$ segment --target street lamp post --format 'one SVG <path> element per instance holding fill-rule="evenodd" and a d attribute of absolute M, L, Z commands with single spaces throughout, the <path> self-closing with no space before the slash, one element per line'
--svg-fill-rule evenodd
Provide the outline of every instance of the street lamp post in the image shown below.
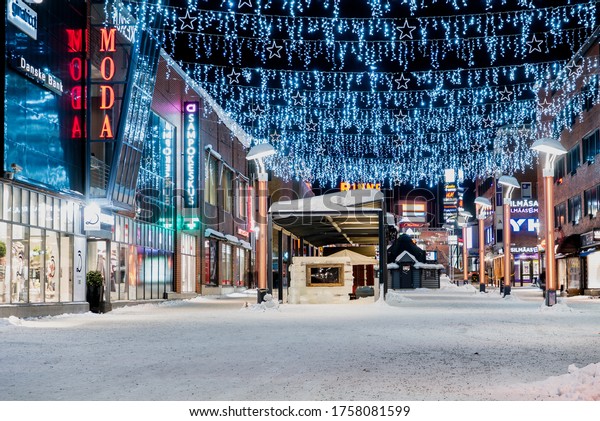
<path fill-rule="evenodd" d="M 267 263 L 268 259 L 267 228 L 267 219 L 268 175 L 265 168 L 263 159 L 274 154 L 275 150 L 272 145 L 266 143 L 255 145 L 250 149 L 246 157 L 247 160 L 254 160 L 257 166 L 258 172 L 257 176 L 258 182 L 257 190 L 258 198 L 258 216 L 257 220 L 258 230 L 258 234 L 256 244 L 257 283 L 259 290 L 257 294 L 257 302 L 261 303 L 264 296 L 264 291 L 267 287 Z"/>
<path fill-rule="evenodd" d="M 450 224 L 448 223 L 443 225 L 443 228 L 447 230 L 448 237 L 449 255 L 449 267 L 448 272 L 450 279 L 450 283 L 454 283 L 453 257 L 452 246 L 454 245 L 454 241 L 453 240 L 451 245 L 451 233 L 453 238 L 454 236 L 454 231 L 455 227 L 454 224 Z"/>
<path fill-rule="evenodd" d="M 516 188 L 520 188 L 520 185 L 516 178 L 511 176 L 501 176 L 498 183 L 504 187 L 503 210 L 503 233 L 504 255 L 504 286 L 503 288 L 504 296 L 511 295 L 511 253 L 510 248 L 511 244 L 510 223 L 510 210 L 512 193 Z"/>
<path fill-rule="evenodd" d="M 485 278 L 485 239 L 484 233 L 486 213 L 491 207 L 491 203 L 489 199 L 481 196 L 475 199 L 475 203 L 477 208 L 478 230 L 479 261 L 479 270 L 480 292 L 485 292 L 486 287 Z"/>
<path fill-rule="evenodd" d="M 545 302 L 546 306 L 552 306 L 556 304 L 556 293 L 557 287 L 556 268 L 554 244 L 554 221 L 555 217 L 554 210 L 554 164 L 557 157 L 566 154 L 567 151 L 558 140 L 550 138 L 542 138 L 535 141 L 530 149 L 546 154 L 546 159 L 543 169 L 544 189 L 545 211 L 545 229 L 546 251 L 545 255 L 546 259 L 546 293 Z"/>
<path fill-rule="evenodd" d="M 460 211 L 459 215 L 464 221 L 458 224 L 462 227 L 463 249 L 463 283 L 464 285 L 468 284 L 468 256 L 467 235 L 468 221 L 472 216 L 471 212 L 465 211 Z"/>

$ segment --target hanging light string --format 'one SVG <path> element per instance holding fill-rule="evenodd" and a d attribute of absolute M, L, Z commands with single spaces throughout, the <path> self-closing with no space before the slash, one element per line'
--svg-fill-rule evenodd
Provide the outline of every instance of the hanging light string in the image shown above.
<path fill-rule="evenodd" d="M 481 1 L 486 13 L 433 16 L 412 16 L 436 5 L 431 2 L 408 0 L 391 5 L 387 2 L 368 1 L 372 17 L 356 18 L 341 17 L 340 1 L 319 2 L 327 17 L 304 16 L 313 10 L 310 0 L 283 2 L 241 0 L 221 2 L 219 10 L 197 7 L 199 2 L 188 2 L 188 8 L 167 7 L 158 2 L 147 7 L 147 13 L 163 13 L 165 24 L 153 33 L 170 55 L 177 57 L 189 50 L 191 58 L 177 63 L 221 108 L 225 117 L 236 122 L 252 143 L 270 141 L 280 153 L 267 162 L 276 174 L 285 178 L 334 182 L 340 177 L 350 180 L 417 184 L 421 179 L 433 183 L 442 180 L 445 168 L 462 169 L 469 178 L 482 177 L 500 170 L 509 173 L 531 167 L 535 158 L 529 148 L 532 136 L 539 128 L 556 133 L 584 112 L 585 107 L 598 103 L 598 55 L 578 59 L 576 68 L 566 72 L 565 48 L 577 51 L 597 28 L 597 0 L 539 8 L 526 1 L 517 1 L 519 10 L 505 11 L 509 1 Z M 446 4 L 462 12 L 469 2 L 448 0 Z M 137 14 L 140 2 L 124 2 L 133 15 Z M 399 4 L 411 10 L 410 14 L 396 14 Z M 550 101 L 544 92 L 565 92 Z M 582 83 L 591 87 L 580 91 L 575 85 Z M 550 54 L 558 56 L 557 61 L 547 61 Z M 283 9 L 284 14 L 264 12 Z M 384 17 L 391 13 L 402 18 Z"/>

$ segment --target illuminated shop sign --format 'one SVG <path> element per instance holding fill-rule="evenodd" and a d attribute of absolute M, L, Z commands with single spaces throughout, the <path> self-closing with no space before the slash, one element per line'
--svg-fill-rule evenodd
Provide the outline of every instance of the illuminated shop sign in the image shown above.
<path fill-rule="evenodd" d="M 184 102 L 184 154 L 185 158 L 184 165 L 184 186 L 186 192 L 185 199 L 185 207 L 190 208 L 197 207 L 197 189 L 198 191 L 197 179 L 198 153 L 197 155 L 199 136 L 199 102 Z"/>
<path fill-rule="evenodd" d="M 60 79 L 53 75 L 48 71 L 39 67 L 37 67 L 29 63 L 25 57 L 22 56 L 17 59 L 15 63 L 18 70 L 25 74 L 55 93 L 59 95 L 63 95 L 63 83 Z"/>
<path fill-rule="evenodd" d="M 108 14 L 109 20 L 110 23 L 117 28 L 117 29 L 126 39 L 132 43 L 134 43 L 136 34 L 136 26 L 134 20 L 129 16 L 127 11 L 124 8 L 123 4 L 119 2 L 121 4 L 113 4 L 112 8 Z"/>
<path fill-rule="evenodd" d="M 113 123 L 111 120 L 112 111 L 115 101 L 115 95 L 113 87 L 108 84 L 114 77 L 116 68 L 113 55 L 116 51 L 115 44 L 116 28 L 110 28 L 104 27 L 100 29 L 100 52 L 107 54 L 101 58 L 100 67 L 100 75 L 102 79 L 106 84 L 99 84 L 100 94 L 100 100 L 99 109 L 104 113 L 100 130 L 98 137 L 102 139 L 114 139 Z"/>
<path fill-rule="evenodd" d="M 86 68 L 82 53 L 84 52 L 83 37 L 83 30 L 79 29 L 67 29 L 67 42 L 68 52 L 74 55 L 69 62 L 69 73 L 70 79 L 69 84 L 72 84 L 70 91 L 71 101 L 71 108 L 74 112 L 72 120 L 70 124 L 71 139 L 83 139 L 85 132 L 84 122 L 82 124 L 82 110 L 85 106 L 85 95 L 82 91 L 83 82 L 86 75 Z"/>
<path fill-rule="evenodd" d="M 511 201 L 511 213 L 526 214 L 538 214 L 538 200 L 520 200 L 518 201 Z"/>
<path fill-rule="evenodd" d="M 535 247 L 511 247 L 511 253 L 537 253 L 538 251 L 538 247 L 534 246 Z"/>
<path fill-rule="evenodd" d="M 163 175 L 165 178 L 166 182 L 171 182 L 172 178 L 173 164 L 174 132 L 174 128 L 170 123 L 166 123 L 162 133 L 162 163 Z M 166 205 L 171 205 L 171 197 L 170 186 L 165 185 L 164 199 Z"/>
<path fill-rule="evenodd" d="M 343 191 L 355 190 L 372 189 L 376 189 L 380 191 L 381 187 L 380 183 L 355 183 L 341 182 L 340 185 L 340 190 Z"/>
<path fill-rule="evenodd" d="M 526 218 L 514 219 L 514 218 L 510 220 L 510 224 L 512 228 L 513 232 L 537 232 L 539 225 L 539 218 Z"/>
<path fill-rule="evenodd" d="M 7 20 L 10 22 L 30 37 L 37 41 L 37 34 L 38 22 L 37 13 L 29 7 L 21 0 L 7 0 Z"/>

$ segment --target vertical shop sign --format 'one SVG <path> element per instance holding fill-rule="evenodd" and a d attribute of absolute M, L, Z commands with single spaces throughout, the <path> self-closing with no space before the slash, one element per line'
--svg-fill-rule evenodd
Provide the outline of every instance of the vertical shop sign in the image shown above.
<path fill-rule="evenodd" d="M 174 139 L 174 133 L 173 126 L 169 123 L 165 123 L 162 132 L 162 166 L 164 173 L 162 174 L 165 180 L 165 184 L 164 199 L 167 206 L 171 206 L 171 197 L 170 184 L 172 181 L 173 155 Z"/>
<path fill-rule="evenodd" d="M 186 195 L 185 196 L 185 208 L 193 208 L 197 207 L 198 185 L 197 176 L 198 156 L 199 126 L 199 102 L 184 102 L 184 155 L 185 159 L 184 164 L 184 183 Z"/>
<path fill-rule="evenodd" d="M 116 28 L 108 28 L 104 27 L 100 29 L 100 53 L 107 53 L 102 59 L 100 65 L 100 75 L 105 83 L 111 82 L 115 73 L 115 63 L 112 54 L 116 52 L 115 42 Z M 111 119 L 110 118 L 110 111 L 113 107 L 115 102 L 115 95 L 113 87 L 109 84 L 102 84 L 99 86 L 100 92 L 100 103 L 99 108 L 104 114 L 99 135 L 98 137 L 102 139 L 114 139 L 114 133 Z"/>
<path fill-rule="evenodd" d="M 67 29 L 67 44 L 69 53 L 74 55 L 69 62 L 69 70 L 71 89 L 70 88 L 71 104 L 71 108 L 74 112 L 70 126 L 70 135 L 71 139 L 83 139 L 86 132 L 85 122 L 82 123 L 82 109 L 85 109 L 86 104 L 85 97 L 86 94 L 84 84 L 87 70 L 82 58 L 84 50 L 83 39 L 83 29 Z"/>

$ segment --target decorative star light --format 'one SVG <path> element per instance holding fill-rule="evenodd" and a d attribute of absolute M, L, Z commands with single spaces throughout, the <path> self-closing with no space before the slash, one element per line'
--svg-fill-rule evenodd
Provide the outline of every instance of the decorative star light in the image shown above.
<path fill-rule="evenodd" d="M 405 78 L 403 73 L 402 73 L 400 77 L 395 79 L 395 81 L 397 84 L 397 88 L 398 90 L 403 89 L 408 89 L 408 84 L 410 80 L 410 78 Z"/>
<path fill-rule="evenodd" d="M 313 121 L 312 116 L 309 121 L 309 122 L 306 123 L 305 126 L 306 131 L 316 131 L 317 123 Z"/>
<path fill-rule="evenodd" d="M 514 92 L 513 91 L 509 91 L 507 86 L 505 86 L 503 91 L 500 92 L 500 97 L 501 95 L 500 101 L 511 101 L 511 98 Z"/>
<path fill-rule="evenodd" d="M 270 133 L 271 143 L 278 144 L 281 140 L 281 135 L 277 133 L 277 130 L 275 130 L 271 135 Z"/>
<path fill-rule="evenodd" d="M 568 76 L 571 77 L 575 75 L 579 74 L 582 69 L 582 66 L 580 65 L 576 65 L 575 62 L 572 62 L 568 64 L 570 65 L 565 66 L 568 71 Z"/>
<path fill-rule="evenodd" d="M 191 17 L 189 14 L 189 9 L 186 9 L 186 13 L 184 17 L 183 18 L 179 17 L 178 20 L 180 20 L 182 23 L 180 30 L 183 30 L 189 27 L 191 30 L 195 30 L 194 29 L 193 23 L 199 18 L 195 17 Z"/>
<path fill-rule="evenodd" d="M 300 92 L 297 92 L 295 96 L 291 97 L 294 101 L 294 105 L 296 106 L 300 105 L 300 106 L 304 105 L 304 101 L 305 99 L 301 94 L 300 96 Z"/>
<path fill-rule="evenodd" d="M 231 73 L 226 76 L 229 78 L 229 82 L 230 84 L 237 83 L 235 84 L 239 83 L 239 76 L 242 74 L 237 72 L 232 67 Z"/>
<path fill-rule="evenodd" d="M 396 28 L 400 33 L 400 40 L 407 38 L 412 40 L 413 38 L 412 32 L 416 29 L 416 26 L 410 26 L 407 19 L 406 18 L 403 24 L 403 25 Z"/>
<path fill-rule="evenodd" d="M 262 110 L 259 104 L 256 105 L 256 106 L 252 108 L 252 112 L 256 117 L 260 117 L 264 112 L 263 108 Z"/>
<path fill-rule="evenodd" d="M 401 110 L 400 111 L 399 109 L 397 114 L 394 114 L 394 117 L 400 122 L 404 122 L 408 116 Z"/>
<path fill-rule="evenodd" d="M 529 47 L 529 53 L 531 53 L 535 51 L 542 52 L 541 47 L 542 42 L 543 44 L 543 40 L 537 40 L 536 35 L 534 34 L 532 39 L 526 43 Z"/>
<path fill-rule="evenodd" d="M 275 40 L 273 40 L 273 42 L 271 46 L 266 48 L 269 52 L 269 59 L 274 57 L 281 58 L 280 51 L 283 47 L 276 44 Z"/>
<path fill-rule="evenodd" d="M 484 125 L 484 128 L 493 128 L 495 123 L 494 120 L 488 117 L 486 117 L 481 120 L 481 121 Z"/>
<path fill-rule="evenodd" d="M 190 8 L 196 18 L 178 18 L 184 9 L 164 5 L 164 1 L 150 0 L 149 13 L 177 17 L 185 30 L 174 29 L 173 18 L 145 26 L 189 77 L 186 83 L 203 88 L 236 124 L 250 144 L 263 142 L 265 137 L 273 142 L 281 158 L 270 161 L 272 172 L 285 179 L 314 178 L 326 184 L 341 178 L 358 181 L 366 179 L 415 184 L 425 177 L 430 182 L 443 181 L 444 169 L 462 170 L 470 178 L 492 176 L 496 170 L 511 173 L 529 168 L 536 158 L 529 148 L 530 138 L 516 128 L 527 126 L 533 131 L 555 136 L 581 113 L 584 101 L 579 101 L 578 89 L 600 70 L 598 55 L 585 55 L 572 64 L 574 54 L 594 35 L 600 2 L 593 0 L 558 0 L 552 4 L 528 5 L 532 0 L 511 2 L 486 0 L 485 12 L 466 9 L 467 0 L 437 0 L 441 10 L 464 9 L 459 13 L 436 16 L 434 7 L 423 0 L 386 1 L 370 0 L 365 16 L 350 17 L 351 2 L 302 0 L 290 2 L 257 2 L 256 11 L 249 0 L 204 3 Z M 515 151 L 510 160 L 487 147 L 495 141 L 497 127 L 515 127 L 510 146 Z M 124 0 L 136 17 L 141 16 L 143 1 Z M 589 96 L 594 105 L 600 103 L 600 95 Z M 552 114 L 552 119 L 540 119 L 540 113 Z M 313 14 L 312 7 L 323 7 L 319 13 Z M 556 92 L 552 97 L 539 96 L 543 93 Z"/>

